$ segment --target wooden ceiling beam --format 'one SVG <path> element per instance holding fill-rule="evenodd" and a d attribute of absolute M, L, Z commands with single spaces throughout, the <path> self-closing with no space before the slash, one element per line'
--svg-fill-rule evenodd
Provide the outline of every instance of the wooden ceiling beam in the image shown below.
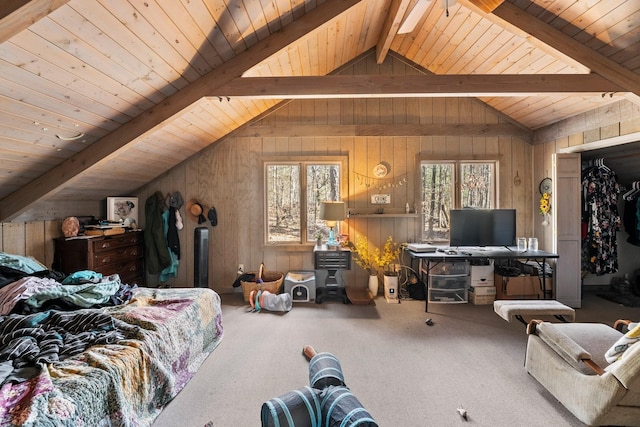
<path fill-rule="evenodd" d="M 11 220 L 26 210 L 36 201 L 58 191 L 60 187 L 81 178 L 81 174 L 92 166 L 109 159 L 126 149 L 127 145 L 138 138 L 143 137 L 160 128 L 171 118 L 180 114 L 207 94 L 214 93 L 220 87 L 240 76 L 247 70 L 348 10 L 363 0 L 327 0 L 308 13 L 288 24 L 279 31 L 260 41 L 251 47 L 169 97 L 94 143 L 86 149 L 80 152 L 0 201 L 0 221 Z"/>
<path fill-rule="evenodd" d="M 376 46 L 376 59 L 378 64 L 382 64 L 389 50 L 393 40 L 397 33 L 403 18 L 407 10 L 411 0 L 392 0 L 382 29 Z"/>
<path fill-rule="evenodd" d="M 271 137 L 327 137 L 378 136 L 401 137 L 438 136 L 469 136 L 473 137 L 490 136 L 513 136 L 518 137 L 529 143 L 532 141 L 533 131 L 523 129 L 513 124 L 507 123 L 485 124 L 440 124 L 370 124 L 342 125 L 338 124 L 326 125 L 289 125 L 285 126 L 253 125 L 243 127 L 234 133 L 234 136 L 239 136 L 260 138 Z"/>
<path fill-rule="evenodd" d="M 270 99 L 355 98 L 429 97 L 445 97 L 449 96 L 464 97 L 525 96 L 557 94 L 610 94 L 623 91 L 621 87 L 598 75 L 593 74 L 573 75 L 523 75 L 422 75 L 395 76 L 387 75 L 342 75 L 287 77 L 256 77 L 238 78 L 210 93 L 211 96 L 223 98 L 231 97 L 236 98 L 240 97 Z"/>
<path fill-rule="evenodd" d="M 504 2 L 504 0 L 468 0 L 484 12 L 486 13 L 490 13 L 496 8 Z"/>
<path fill-rule="evenodd" d="M 502 2 L 492 13 L 512 25 L 526 32 L 549 46 L 583 64 L 594 72 L 624 88 L 623 92 L 630 92 L 640 96 L 640 75 L 624 67 L 565 34 L 509 2 Z"/>
<path fill-rule="evenodd" d="M 16 34 L 32 25 L 58 8 L 66 4 L 70 0 L 3 0 L 0 4 L 0 43 L 7 41 Z"/>

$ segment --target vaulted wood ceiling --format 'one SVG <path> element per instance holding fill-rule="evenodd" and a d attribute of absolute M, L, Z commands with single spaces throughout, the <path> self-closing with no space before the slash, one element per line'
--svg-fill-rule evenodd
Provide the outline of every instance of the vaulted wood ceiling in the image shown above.
<path fill-rule="evenodd" d="M 436 0 L 4 0 L 0 6 L 0 222 L 15 218 L 41 200 L 101 200 L 108 196 L 128 194 L 205 147 L 217 141 L 285 99 L 343 97 L 475 96 L 519 124 L 524 136 L 566 118 L 624 99 L 640 104 L 640 3 L 636 0 L 451 0 L 447 9 Z M 365 78 L 335 74 L 341 67 L 373 48 L 379 64 L 390 54 L 404 58 L 425 74 L 395 80 L 376 76 Z"/>

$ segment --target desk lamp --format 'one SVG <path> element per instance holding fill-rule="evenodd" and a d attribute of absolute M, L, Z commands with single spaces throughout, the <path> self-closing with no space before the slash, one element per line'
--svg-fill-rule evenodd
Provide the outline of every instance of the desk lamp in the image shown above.
<path fill-rule="evenodd" d="M 323 201 L 321 204 L 319 218 L 326 221 L 327 226 L 330 227 L 329 237 L 328 239 L 327 246 L 337 246 L 338 242 L 336 241 L 334 228 L 336 227 L 338 221 L 342 221 L 346 218 L 345 211 L 345 203 L 341 201 Z"/>

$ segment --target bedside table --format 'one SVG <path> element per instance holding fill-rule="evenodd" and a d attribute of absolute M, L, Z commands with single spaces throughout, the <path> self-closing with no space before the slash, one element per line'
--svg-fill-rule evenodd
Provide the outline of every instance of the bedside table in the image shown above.
<path fill-rule="evenodd" d="M 351 262 L 351 250 L 347 248 L 328 249 L 326 245 L 314 247 L 314 265 L 316 277 L 316 303 L 322 303 L 325 298 L 336 298 L 341 299 L 344 304 L 348 303 L 344 281 L 342 274 L 342 270 L 350 270 Z"/>

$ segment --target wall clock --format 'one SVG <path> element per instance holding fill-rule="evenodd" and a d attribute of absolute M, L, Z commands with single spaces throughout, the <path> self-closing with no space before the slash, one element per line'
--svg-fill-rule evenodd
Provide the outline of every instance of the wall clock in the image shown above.
<path fill-rule="evenodd" d="M 388 171 L 387 166 L 382 163 L 378 163 L 373 169 L 373 175 L 377 178 L 383 178 L 387 175 Z"/>
<path fill-rule="evenodd" d="M 552 189 L 552 182 L 551 178 L 545 177 L 547 178 L 542 179 L 539 185 L 539 190 L 540 194 L 549 193 L 551 193 Z"/>

